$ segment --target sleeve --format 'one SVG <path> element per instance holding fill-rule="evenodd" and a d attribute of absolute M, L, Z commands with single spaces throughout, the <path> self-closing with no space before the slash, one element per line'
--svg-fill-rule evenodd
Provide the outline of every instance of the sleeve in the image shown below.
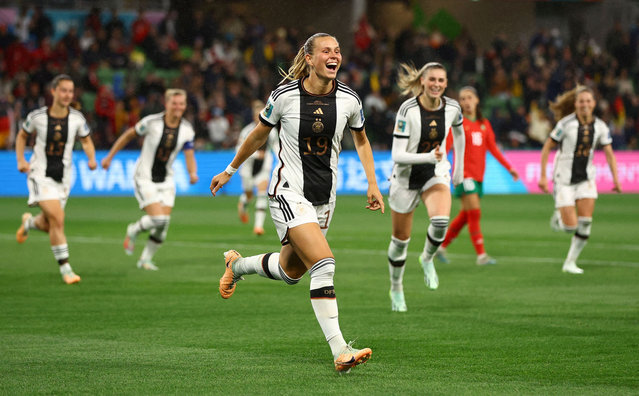
<path fill-rule="evenodd" d="M 463 117 L 460 110 L 456 118 L 458 122 L 454 122 L 452 126 L 454 149 L 454 169 L 452 179 L 454 185 L 458 185 L 462 183 L 464 176 L 464 165 L 465 143 L 465 135 L 463 127 Z"/>
<path fill-rule="evenodd" d="M 598 124 L 600 124 L 601 133 L 599 139 L 599 144 L 600 146 L 604 146 L 612 144 L 612 139 L 609 127 L 602 121 Z"/>
<path fill-rule="evenodd" d="M 498 148 L 496 142 L 494 132 L 490 123 L 486 120 L 484 124 L 486 127 L 486 142 L 487 148 L 490 152 L 498 161 L 503 167 L 510 171 L 512 167 Z"/>
<path fill-rule="evenodd" d="M 278 96 L 277 101 L 274 97 L 274 92 L 272 92 L 270 96 L 264 109 L 260 112 L 259 117 L 260 121 L 266 125 L 273 127 L 278 123 L 281 117 L 282 111 L 283 101 L 282 95 Z"/>
<path fill-rule="evenodd" d="M 144 117 L 144 118 L 137 122 L 134 127 L 135 131 L 138 136 L 145 136 L 148 132 L 148 117 Z"/>
<path fill-rule="evenodd" d="M 33 119 L 33 112 L 30 112 L 27 116 L 25 120 L 22 124 L 22 128 L 26 133 L 31 134 L 35 129 L 35 125 Z"/>
<path fill-rule="evenodd" d="M 392 159 L 395 163 L 405 165 L 431 163 L 433 164 L 437 162 L 434 153 L 409 153 L 407 150 L 410 134 L 410 126 L 407 118 L 402 116 L 401 112 L 397 114 L 394 132 L 393 135 L 392 154 Z"/>
<path fill-rule="evenodd" d="M 91 132 L 90 128 L 86 120 L 82 115 L 80 118 L 80 123 L 78 128 L 77 135 L 82 138 L 89 136 Z"/>
<path fill-rule="evenodd" d="M 351 130 L 360 131 L 364 130 L 365 119 L 361 99 L 357 98 L 353 105 L 353 110 L 350 115 L 348 119 L 348 124 Z"/>
<path fill-rule="evenodd" d="M 554 129 L 550 132 L 549 137 L 554 141 L 559 144 L 563 139 L 564 135 L 565 135 L 563 130 L 564 126 L 562 122 L 561 121 L 556 124 L 556 125 Z"/>
<path fill-rule="evenodd" d="M 183 152 L 185 150 L 193 150 L 194 148 L 194 144 L 195 132 L 192 127 L 188 127 L 189 137 L 185 142 L 182 148 Z"/>

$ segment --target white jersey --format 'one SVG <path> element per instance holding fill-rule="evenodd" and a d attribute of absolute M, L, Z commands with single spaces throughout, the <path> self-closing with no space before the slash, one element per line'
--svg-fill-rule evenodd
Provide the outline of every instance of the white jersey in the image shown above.
<path fill-rule="evenodd" d="M 357 131 L 364 131 L 364 115 L 360 98 L 354 91 L 338 80 L 334 80 L 333 90 L 326 95 L 313 95 L 305 90 L 301 80 L 294 80 L 275 89 L 271 94 L 265 108 L 260 114 L 260 119 L 265 125 L 274 126 L 279 125 L 279 141 L 280 147 L 278 155 L 280 162 L 273 172 L 269 189 L 269 195 L 274 196 L 282 189 L 288 189 L 304 197 L 315 206 L 335 201 L 337 180 L 337 166 L 343 134 L 347 128 Z"/>
<path fill-rule="evenodd" d="M 87 137 L 90 133 L 90 129 L 82 113 L 70 107 L 66 118 L 56 118 L 48 115 L 48 106 L 29 112 L 21 128 L 30 135 L 35 131 L 37 136 L 30 161 L 30 176 L 39 178 L 50 177 L 57 182 L 66 184 L 70 183 L 73 147 L 76 137 Z"/>
<path fill-rule="evenodd" d="M 278 137 L 277 139 L 278 132 L 278 128 L 273 128 L 270 133 L 266 142 L 263 148 L 265 152 L 264 157 L 264 163 L 272 164 L 272 160 L 273 152 L 278 152 Z M 258 124 L 255 122 L 251 122 L 244 127 L 240 132 L 236 146 L 236 152 L 237 152 L 250 133 L 255 127 Z M 258 159 L 259 155 L 257 151 L 256 151 L 244 162 L 242 166 L 257 159 Z"/>
<path fill-rule="evenodd" d="M 453 182 L 458 185 L 463 178 L 463 158 L 465 145 L 462 114 L 460 106 L 455 100 L 444 96 L 438 109 L 433 111 L 427 110 L 419 103 L 418 97 L 413 97 L 403 102 L 397 113 L 394 131 L 394 143 L 404 139 L 407 140 L 405 153 L 417 154 L 426 157 L 438 144 L 445 157 L 440 161 L 419 161 L 395 162 L 391 178 L 391 183 L 397 183 L 404 188 L 413 189 L 420 189 L 434 176 L 446 176 L 450 170 L 450 164 L 446 158 L 447 149 L 446 144 L 447 136 L 452 127 L 454 132 L 455 156 L 455 169 L 453 175 Z"/>
<path fill-rule="evenodd" d="M 137 162 L 134 178 L 144 180 L 150 180 L 155 183 L 161 183 L 173 177 L 172 163 L 179 152 L 183 149 L 192 149 L 195 133 L 191 124 L 186 119 L 182 118 L 177 128 L 171 128 L 165 125 L 164 118 L 165 113 L 163 112 L 146 116 L 135 125 L 135 130 L 137 135 L 145 137 L 140 156 Z"/>
<path fill-rule="evenodd" d="M 594 117 L 594 121 L 589 124 L 581 124 L 576 115 L 573 113 L 560 120 L 550 134 L 552 140 L 560 145 L 554 161 L 553 179 L 555 183 L 567 184 L 575 184 L 587 180 L 594 180 L 595 174 L 595 168 L 593 164 L 593 155 L 596 145 L 604 146 L 612 143 L 609 128 L 601 119 Z"/>

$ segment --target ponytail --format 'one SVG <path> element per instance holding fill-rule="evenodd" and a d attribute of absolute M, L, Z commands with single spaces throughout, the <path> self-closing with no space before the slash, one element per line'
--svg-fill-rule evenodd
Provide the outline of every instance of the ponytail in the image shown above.
<path fill-rule="evenodd" d="M 422 93 L 423 88 L 420 80 L 427 70 L 432 69 L 440 69 L 445 70 L 444 66 L 436 62 L 429 62 L 420 69 L 418 70 L 412 65 L 401 63 L 399 72 L 398 73 L 398 85 L 401 90 L 403 95 L 410 95 L 417 96 Z"/>
<path fill-rule="evenodd" d="M 553 102 L 551 102 L 549 106 L 554 115 L 557 122 L 564 117 L 574 112 L 575 110 L 575 103 L 577 95 L 583 92 L 587 92 L 591 93 L 594 98 L 594 91 L 586 86 L 581 85 L 577 85 L 576 87 L 569 91 L 563 93 Z"/>

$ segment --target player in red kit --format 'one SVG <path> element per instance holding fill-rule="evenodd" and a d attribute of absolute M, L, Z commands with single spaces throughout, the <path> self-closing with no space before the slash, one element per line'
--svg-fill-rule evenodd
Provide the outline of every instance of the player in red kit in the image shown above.
<path fill-rule="evenodd" d="M 497 147 L 493 130 L 489 121 L 483 117 L 478 107 L 479 99 L 477 92 L 474 87 L 463 87 L 460 91 L 459 101 L 463 112 L 463 128 L 465 132 L 466 146 L 464 157 L 464 182 L 454 188 L 454 196 L 461 198 L 461 211 L 451 223 L 444 241 L 438 250 L 436 256 L 441 261 L 447 263 L 446 248 L 457 236 L 466 223 L 468 223 L 470 237 L 477 254 L 477 265 L 496 264 L 496 260 L 486 254 L 480 226 L 481 211 L 480 206 L 480 199 L 483 194 L 483 180 L 485 168 L 486 150 L 490 152 L 508 171 L 516 182 L 520 176 L 511 166 Z"/>

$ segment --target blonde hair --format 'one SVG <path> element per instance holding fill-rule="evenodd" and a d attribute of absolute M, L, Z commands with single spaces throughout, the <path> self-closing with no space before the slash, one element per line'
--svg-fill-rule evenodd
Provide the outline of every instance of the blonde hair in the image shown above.
<path fill-rule="evenodd" d="M 441 69 L 446 71 L 443 65 L 437 62 L 429 62 L 422 67 L 421 69 L 417 70 L 414 65 L 410 64 L 400 63 L 400 69 L 398 73 L 398 85 L 402 91 L 402 95 L 410 95 L 417 96 L 422 93 L 423 88 L 420 81 L 421 77 L 425 75 L 426 71 L 432 69 Z"/>
<path fill-rule="evenodd" d="M 306 62 L 305 56 L 308 54 L 312 55 L 314 51 L 314 40 L 321 37 L 331 37 L 338 41 L 334 36 L 326 33 L 316 33 L 308 38 L 304 44 L 299 50 L 293 61 L 293 63 L 289 68 L 287 73 L 282 68 L 278 68 L 279 73 L 284 78 L 280 81 L 280 85 L 288 80 L 293 80 L 300 79 L 309 75 L 310 73 L 309 66 Z"/>
<path fill-rule="evenodd" d="M 590 88 L 586 86 L 582 85 L 578 85 L 570 91 L 565 92 L 558 96 L 554 102 L 551 102 L 549 106 L 554 115 L 557 122 L 564 117 L 574 112 L 576 99 L 579 94 L 584 92 L 588 92 L 594 97 L 594 91 Z"/>
<path fill-rule="evenodd" d="M 171 97 L 176 96 L 182 96 L 187 97 L 187 93 L 184 89 L 170 88 L 165 91 L 165 102 L 168 102 Z"/>

